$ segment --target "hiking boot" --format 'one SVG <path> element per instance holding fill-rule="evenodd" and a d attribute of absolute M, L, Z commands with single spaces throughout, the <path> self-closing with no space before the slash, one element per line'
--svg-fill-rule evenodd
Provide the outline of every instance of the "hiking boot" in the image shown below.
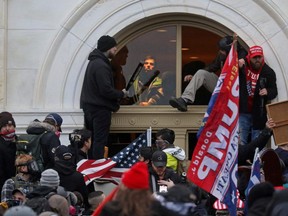
<path fill-rule="evenodd" d="M 187 104 L 184 99 L 180 97 L 178 98 L 173 97 L 169 100 L 169 104 L 173 107 L 178 109 L 178 110 L 182 112 L 186 112 L 187 110 Z"/>

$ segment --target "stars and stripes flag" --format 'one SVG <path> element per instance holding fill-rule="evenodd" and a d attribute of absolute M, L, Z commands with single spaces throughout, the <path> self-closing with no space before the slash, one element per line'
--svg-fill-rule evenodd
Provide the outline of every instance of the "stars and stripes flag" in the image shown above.
<path fill-rule="evenodd" d="M 239 134 L 238 130 L 239 112 L 238 114 L 239 100 L 239 88 L 238 65 L 238 57 L 236 47 L 237 43 L 235 39 L 226 60 L 213 93 L 203 120 L 203 126 L 199 135 L 197 144 L 193 153 L 187 175 L 188 179 L 217 198 L 223 203 L 227 205 L 231 216 L 236 216 L 237 210 L 237 197 L 236 192 L 237 180 L 236 175 L 238 167 L 237 163 Z"/>
<path fill-rule="evenodd" d="M 146 132 L 142 134 L 130 144 L 125 148 L 121 150 L 121 151 L 111 158 L 107 159 L 91 160 L 82 160 L 78 162 L 77 166 L 77 170 L 83 174 L 86 185 L 87 185 L 91 182 L 96 179 L 107 180 L 113 183 L 117 184 L 120 180 L 123 173 L 129 169 L 132 165 L 138 161 L 139 151 L 141 147 L 151 146 L 151 128 L 146 130 Z"/>

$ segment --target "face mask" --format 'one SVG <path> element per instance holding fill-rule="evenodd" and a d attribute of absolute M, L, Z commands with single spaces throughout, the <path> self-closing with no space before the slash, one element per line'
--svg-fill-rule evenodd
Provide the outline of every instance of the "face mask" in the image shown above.
<path fill-rule="evenodd" d="M 61 133 L 62 132 L 56 131 L 55 133 L 58 138 L 60 137 Z"/>
<path fill-rule="evenodd" d="M 3 132 L 2 131 L 1 136 L 5 139 L 3 140 L 9 141 L 13 141 L 15 138 L 15 130 L 7 130 Z"/>

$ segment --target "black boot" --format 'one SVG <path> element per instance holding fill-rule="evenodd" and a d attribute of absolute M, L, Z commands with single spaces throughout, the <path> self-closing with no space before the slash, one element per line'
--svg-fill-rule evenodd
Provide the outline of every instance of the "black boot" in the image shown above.
<path fill-rule="evenodd" d="M 178 98 L 173 97 L 169 100 L 169 104 L 173 107 L 178 109 L 178 110 L 182 112 L 186 112 L 187 110 L 187 104 L 184 99 L 180 97 Z"/>

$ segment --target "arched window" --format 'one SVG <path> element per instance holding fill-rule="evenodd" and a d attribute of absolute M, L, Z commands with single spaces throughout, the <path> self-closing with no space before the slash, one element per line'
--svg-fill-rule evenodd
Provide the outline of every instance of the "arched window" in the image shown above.
<path fill-rule="evenodd" d="M 207 64 L 211 63 L 216 55 L 218 48 L 217 43 L 221 36 L 202 27 L 198 27 L 179 24 L 166 25 L 150 27 L 140 34 L 138 33 L 127 42 L 119 47 L 121 52 L 121 48 L 128 49 L 126 64 L 122 65 L 122 72 L 127 83 L 140 62 L 145 63 L 137 79 L 129 90 L 131 97 L 137 95 L 134 99 L 127 104 L 147 106 L 148 105 L 169 105 L 169 99 L 173 96 L 180 96 L 188 82 L 184 82 L 184 76 L 188 74 L 195 74 L 196 71 Z M 203 105 L 207 104 L 211 94 L 203 88 L 201 88 L 194 104 L 199 104 Z M 160 73 L 155 80 L 148 80 L 153 76 L 158 69 Z M 144 60 L 148 57 L 152 59 L 152 65 Z M 124 82 L 119 79 L 114 82 Z M 152 67 L 147 70 L 146 66 Z"/>

